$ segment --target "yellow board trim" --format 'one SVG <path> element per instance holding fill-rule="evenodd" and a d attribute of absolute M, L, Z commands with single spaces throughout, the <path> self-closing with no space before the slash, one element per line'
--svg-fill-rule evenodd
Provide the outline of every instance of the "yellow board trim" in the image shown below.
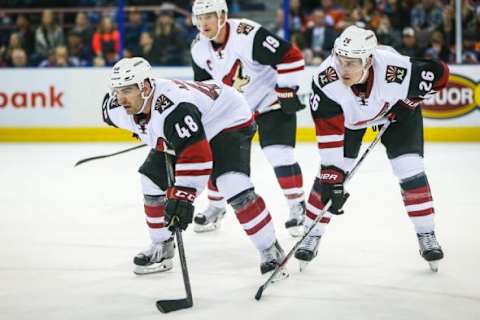
<path fill-rule="evenodd" d="M 0 128 L 0 142 L 132 142 L 136 141 L 130 132 L 121 129 L 109 128 Z M 436 142 L 480 142 L 480 127 L 430 127 L 425 129 L 425 141 Z M 297 142 L 316 142 L 315 128 L 297 128 Z M 376 133 L 368 129 L 363 141 L 371 141 Z M 254 139 L 258 142 L 258 136 Z"/>

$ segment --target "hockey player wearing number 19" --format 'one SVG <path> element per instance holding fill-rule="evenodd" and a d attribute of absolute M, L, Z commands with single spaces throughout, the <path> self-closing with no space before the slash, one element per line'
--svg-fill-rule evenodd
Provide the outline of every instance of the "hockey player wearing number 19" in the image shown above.
<path fill-rule="evenodd" d="M 262 197 L 256 193 L 250 178 L 250 162 L 251 140 L 256 130 L 253 116 L 244 97 L 234 89 L 214 81 L 196 82 L 153 78 L 151 66 L 144 58 L 123 58 L 114 65 L 110 78 L 111 93 L 104 98 L 103 107 L 104 122 L 131 131 L 152 148 L 140 169 L 146 221 L 152 244 L 149 249 L 134 257 L 135 273 L 142 274 L 171 270 L 174 248 L 170 228 L 172 223 L 184 230 L 192 222 L 195 197 L 204 189 L 210 176 L 215 179 L 219 188 L 235 211 L 238 221 L 259 252 L 261 257 L 260 270 L 262 274 L 274 270 L 285 254 L 276 239 L 273 221 Z M 165 144 L 174 150 L 175 156 L 174 186 L 170 186 L 164 156 Z"/>
<path fill-rule="evenodd" d="M 200 31 L 191 46 L 192 62 L 195 80 L 200 81 L 215 79 L 235 88 L 244 95 L 251 109 L 255 113 L 261 147 L 272 167 L 289 206 L 289 215 L 284 225 L 292 236 L 299 236 L 304 231 L 302 226 L 305 216 L 305 206 L 302 175 L 300 167 L 295 158 L 294 151 L 296 140 L 296 112 L 304 108 L 297 95 L 298 83 L 304 69 L 303 53 L 293 45 L 271 33 L 257 23 L 246 19 L 228 19 L 228 8 L 225 0 L 195 0 L 192 9 L 192 21 Z M 224 195 L 216 189 L 215 180 L 209 182 L 209 206 L 205 211 L 197 214 L 194 220 L 194 230 L 198 232 L 212 231 L 218 228 L 225 211 Z"/>
<path fill-rule="evenodd" d="M 320 222 L 304 240 L 296 251 L 295 256 L 300 262 L 302 268 L 316 256 L 319 244 L 333 215 L 343 214 L 342 207 L 348 196 L 344 189 L 344 181 L 345 173 L 351 170 L 358 154 L 366 128 L 370 126 L 380 126 L 390 120 L 393 121 L 383 135 L 381 140 L 385 147 L 393 172 L 398 179 L 405 208 L 416 231 L 421 255 L 429 264 L 433 271 L 438 271 L 438 261 L 443 258 L 443 252 L 437 240 L 434 229 L 434 209 L 431 191 L 425 171 L 423 158 L 424 152 L 423 121 L 420 105 L 422 101 L 445 87 L 448 79 L 449 71 L 447 65 L 439 61 L 410 58 L 399 54 L 389 47 L 378 46 L 375 33 L 352 25 L 346 29 L 336 40 L 332 54 L 323 62 L 313 76 L 312 87 L 313 91 L 310 101 L 311 112 L 315 125 L 319 151 L 322 163 L 308 199 L 305 226 L 309 227 L 328 201 L 333 200 L 330 210 L 321 217 Z"/>

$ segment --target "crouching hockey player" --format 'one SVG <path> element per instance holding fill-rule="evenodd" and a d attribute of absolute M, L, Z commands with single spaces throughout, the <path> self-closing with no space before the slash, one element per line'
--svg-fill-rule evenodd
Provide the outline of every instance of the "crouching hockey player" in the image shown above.
<path fill-rule="evenodd" d="M 351 170 L 360 148 L 367 127 L 385 124 L 390 118 L 392 122 L 381 138 L 395 175 L 398 179 L 405 208 L 414 226 L 418 240 L 421 256 L 428 262 L 433 271 L 438 271 L 438 261 L 443 258 L 443 252 L 437 240 L 434 229 L 434 209 L 431 192 L 424 166 L 424 151 L 423 120 L 420 105 L 422 101 L 446 86 L 449 73 L 448 68 L 443 62 L 406 57 L 386 48 L 379 47 L 374 32 L 353 26 L 346 29 L 335 42 L 333 52 L 321 65 L 313 78 L 313 91 L 310 101 L 311 113 L 315 123 L 319 151 L 321 158 L 321 169 L 314 182 L 307 204 L 305 226 L 309 227 L 328 201 L 332 200 L 332 206 L 296 251 L 295 257 L 302 262 L 310 262 L 317 254 L 319 243 L 332 216 L 344 213 L 342 207 L 348 196 L 344 189 L 344 180 L 346 173 Z"/>
<path fill-rule="evenodd" d="M 240 224 L 261 255 L 260 269 L 262 274 L 274 269 L 285 254 L 277 241 L 271 215 L 262 197 L 256 193 L 250 178 L 250 157 L 251 141 L 256 129 L 252 114 L 245 99 L 234 89 L 217 82 L 193 82 L 153 78 L 150 64 L 144 58 L 124 58 L 114 65 L 110 78 L 111 93 L 104 98 L 103 107 L 104 121 L 113 126 L 129 130 L 150 146 L 151 150 L 140 169 L 144 198 L 145 216 L 152 243 L 149 249 L 134 257 L 135 273 L 140 274 L 165 271 L 171 268 L 174 251 L 172 233 L 169 229 L 173 223 L 184 230 L 192 221 L 194 209 L 193 202 L 211 177 L 234 210 Z M 175 181 L 173 186 L 168 186 L 166 172 L 165 145 L 174 150 L 175 158 Z"/>

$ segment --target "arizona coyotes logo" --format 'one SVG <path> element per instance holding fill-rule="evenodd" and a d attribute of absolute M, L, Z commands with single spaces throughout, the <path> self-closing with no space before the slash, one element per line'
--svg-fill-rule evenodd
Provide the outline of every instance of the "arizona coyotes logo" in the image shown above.
<path fill-rule="evenodd" d="M 238 34 L 242 34 L 247 35 L 255 28 L 253 26 L 243 22 L 239 24 L 236 31 L 237 31 Z"/>
<path fill-rule="evenodd" d="M 233 65 L 230 71 L 227 75 L 223 77 L 222 81 L 229 86 L 233 87 L 238 91 L 242 93 L 243 93 L 243 87 L 249 83 L 250 81 L 250 76 L 244 75 L 243 74 L 243 67 L 242 63 L 238 58 Z"/>
<path fill-rule="evenodd" d="M 404 80 L 407 74 L 407 69 L 405 68 L 400 67 L 391 65 L 388 65 L 386 71 L 386 76 L 385 78 L 387 83 L 391 83 L 395 82 L 401 84 Z"/>
<path fill-rule="evenodd" d="M 339 78 L 334 68 L 332 67 L 328 67 L 327 69 L 320 73 L 319 72 L 318 80 L 320 87 L 324 87 L 326 85 L 339 79 Z"/>

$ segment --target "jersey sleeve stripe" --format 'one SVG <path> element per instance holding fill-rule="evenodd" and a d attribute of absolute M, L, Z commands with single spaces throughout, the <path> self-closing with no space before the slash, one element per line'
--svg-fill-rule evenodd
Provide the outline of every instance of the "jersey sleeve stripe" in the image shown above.
<path fill-rule="evenodd" d="M 300 60 L 288 63 L 285 63 L 279 64 L 276 66 L 278 70 L 289 69 L 301 67 L 304 67 L 305 63 L 303 59 Z"/>
<path fill-rule="evenodd" d="M 207 140 L 203 139 L 190 145 L 186 146 L 183 150 L 179 155 L 176 161 L 176 164 L 194 164 L 212 162 L 212 156 L 211 149 Z"/>
<path fill-rule="evenodd" d="M 176 171 L 193 170 L 211 169 L 213 165 L 213 162 L 211 161 L 207 161 L 209 162 L 197 163 L 177 163 L 175 167 Z"/>
<path fill-rule="evenodd" d="M 177 170 L 176 169 L 175 174 L 177 177 L 182 176 L 200 176 L 209 175 L 212 173 L 212 169 L 205 169 L 201 170 Z"/>
<path fill-rule="evenodd" d="M 283 74 L 295 72 L 304 70 L 304 66 L 299 66 L 301 67 L 297 67 L 289 69 L 278 69 L 277 72 L 279 74 Z"/>

